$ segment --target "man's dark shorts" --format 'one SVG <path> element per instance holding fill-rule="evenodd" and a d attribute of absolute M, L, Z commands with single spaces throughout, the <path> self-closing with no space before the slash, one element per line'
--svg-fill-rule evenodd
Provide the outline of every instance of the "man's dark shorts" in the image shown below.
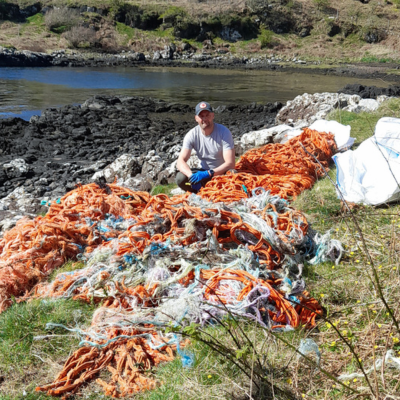
<path fill-rule="evenodd" d="M 176 182 L 179 187 L 183 190 L 186 191 L 193 193 L 197 193 L 197 191 L 193 189 L 192 188 L 189 182 L 189 181 L 188 177 L 179 171 L 178 172 L 176 176 Z M 212 179 L 210 178 L 206 179 L 205 179 L 200 182 L 202 186 L 202 187 L 206 186 L 204 185 Z M 205 169 L 193 168 L 191 169 L 192 173 L 194 173 L 200 171 L 205 171 Z"/>

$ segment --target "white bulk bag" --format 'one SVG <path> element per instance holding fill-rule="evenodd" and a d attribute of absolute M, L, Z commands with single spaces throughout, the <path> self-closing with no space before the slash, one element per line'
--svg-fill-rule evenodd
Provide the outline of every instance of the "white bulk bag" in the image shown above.
<path fill-rule="evenodd" d="M 336 154 L 333 158 L 337 168 L 337 184 L 345 200 L 350 202 L 376 205 L 400 199 L 400 191 L 398 183 L 400 182 L 400 119 L 386 117 L 379 120 L 376 126 L 374 136 L 366 140 L 354 151 L 349 150 L 344 153 Z"/>

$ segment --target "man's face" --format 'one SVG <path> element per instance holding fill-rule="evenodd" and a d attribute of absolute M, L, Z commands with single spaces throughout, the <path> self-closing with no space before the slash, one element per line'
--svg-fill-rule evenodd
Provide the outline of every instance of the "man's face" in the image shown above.
<path fill-rule="evenodd" d="M 208 128 L 208 127 L 212 126 L 214 118 L 214 113 L 207 110 L 206 110 L 199 112 L 199 115 L 195 116 L 195 119 L 196 121 L 203 130 Z"/>

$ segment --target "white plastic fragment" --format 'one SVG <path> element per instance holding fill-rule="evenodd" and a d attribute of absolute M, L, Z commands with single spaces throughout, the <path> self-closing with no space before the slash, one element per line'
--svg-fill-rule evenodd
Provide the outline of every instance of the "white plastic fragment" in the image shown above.
<path fill-rule="evenodd" d="M 394 356 L 394 353 L 395 354 L 393 350 L 388 350 L 384 358 L 385 362 L 385 367 L 392 368 L 400 370 L 400 358 Z M 351 374 L 343 374 L 338 377 L 339 380 L 351 380 L 355 378 L 362 378 L 365 376 L 361 373 L 353 373 Z M 381 369 L 383 361 L 383 358 L 379 358 L 381 359 L 376 360 L 375 367 L 373 366 L 367 370 L 364 371 L 367 375 L 374 371 L 374 369 L 379 370 Z"/>

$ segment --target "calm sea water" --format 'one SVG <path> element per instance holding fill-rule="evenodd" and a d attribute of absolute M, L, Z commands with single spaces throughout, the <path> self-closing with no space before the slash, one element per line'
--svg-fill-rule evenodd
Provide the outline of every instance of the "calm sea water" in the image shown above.
<path fill-rule="evenodd" d="M 142 68 L 133 67 L 81 68 L 0 68 L 0 118 L 15 116 L 27 119 L 47 108 L 60 106 L 73 103 L 79 104 L 94 94 L 117 94 L 137 96 L 149 96 L 172 102 L 194 105 L 199 101 L 204 99 L 216 105 L 240 104 L 273 102 L 278 101 L 285 102 L 302 93 L 335 92 L 348 83 L 360 83 L 370 85 L 385 86 L 382 80 L 375 80 L 307 74 L 266 71 L 237 71 L 184 68 L 161 68 L 156 67 Z"/>

